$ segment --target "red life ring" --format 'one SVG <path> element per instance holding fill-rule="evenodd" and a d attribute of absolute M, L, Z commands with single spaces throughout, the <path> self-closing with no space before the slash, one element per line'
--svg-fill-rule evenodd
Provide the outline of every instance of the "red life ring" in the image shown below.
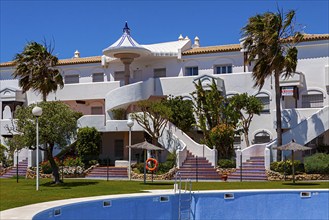
<path fill-rule="evenodd" d="M 158 166 L 158 161 L 156 159 L 152 158 L 148 158 L 146 161 L 146 169 L 150 171 L 152 171 L 156 170 L 156 169 Z M 149 162 L 153 162 L 154 166 L 153 167 L 149 167 L 148 164 Z"/>

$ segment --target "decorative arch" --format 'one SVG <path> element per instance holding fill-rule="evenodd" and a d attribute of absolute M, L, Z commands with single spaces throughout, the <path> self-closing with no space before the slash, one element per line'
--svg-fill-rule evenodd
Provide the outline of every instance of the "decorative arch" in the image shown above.
<path fill-rule="evenodd" d="M 324 105 L 324 99 L 326 98 L 325 93 L 322 89 L 318 88 L 311 88 L 301 93 L 301 102 L 302 108 L 322 108 Z"/>
<path fill-rule="evenodd" d="M 257 144 L 266 143 L 270 142 L 273 138 L 273 136 L 271 132 L 269 130 L 265 129 L 259 129 L 252 133 L 253 141 L 252 139 L 253 144 Z"/>
<path fill-rule="evenodd" d="M 269 113 L 270 111 L 270 101 L 272 100 L 271 95 L 271 93 L 265 90 L 261 90 L 263 91 L 260 91 L 255 94 L 252 94 L 263 103 L 263 108 L 262 113 Z"/>

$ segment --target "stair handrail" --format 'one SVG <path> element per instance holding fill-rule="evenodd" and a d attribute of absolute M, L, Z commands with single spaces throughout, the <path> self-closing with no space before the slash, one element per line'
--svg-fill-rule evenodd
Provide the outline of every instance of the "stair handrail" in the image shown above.
<path fill-rule="evenodd" d="M 187 150 L 191 152 L 192 154 L 204 157 L 210 162 L 212 166 L 216 166 L 217 164 L 217 150 L 215 149 L 211 149 L 207 146 L 204 144 L 200 144 L 196 142 L 184 132 L 173 124 L 174 123 L 168 122 L 161 136 L 158 140 L 159 142 L 162 146 L 169 145 L 169 142 L 176 140 L 174 139 L 179 140 L 180 143 L 183 143 L 183 146 L 186 146 Z M 169 141 L 166 137 L 166 136 L 170 138 L 170 140 Z M 179 149 L 177 150 L 183 150 L 183 148 Z"/>
<path fill-rule="evenodd" d="M 283 133 L 282 136 L 282 144 L 286 144 L 287 143 L 293 139 L 295 139 L 297 143 L 301 144 L 305 144 L 311 140 L 314 139 L 314 136 L 310 136 L 306 135 L 308 139 L 304 140 L 299 140 L 301 139 L 296 136 L 298 135 L 293 135 L 293 131 L 294 129 L 298 129 L 299 126 L 302 126 L 310 120 L 314 119 L 316 116 L 321 114 L 325 117 L 326 117 L 322 124 L 328 126 L 329 124 L 329 118 L 328 114 L 329 106 L 325 106 L 310 116 L 302 120 L 299 124 L 292 128 L 288 131 Z M 277 139 L 274 139 L 273 141 L 267 144 L 265 150 L 264 148 L 265 165 L 265 169 L 270 169 L 270 163 L 274 161 L 277 161 L 277 150 L 273 149 L 273 148 L 277 146 Z M 328 130 L 328 128 L 323 127 L 323 130 Z M 318 135 L 322 130 L 318 130 L 317 136 Z M 300 135 L 300 132 L 296 133 Z"/>

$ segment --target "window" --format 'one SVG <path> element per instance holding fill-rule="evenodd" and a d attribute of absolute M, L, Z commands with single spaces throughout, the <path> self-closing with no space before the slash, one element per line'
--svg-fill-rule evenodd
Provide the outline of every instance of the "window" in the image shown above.
<path fill-rule="evenodd" d="M 270 98 L 268 94 L 264 93 L 258 93 L 255 97 L 260 100 L 263 104 L 263 108 L 262 113 L 266 113 L 270 112 Z"/>
<path fill-rule="evenodd" d="M 92 81 L 95 82 L 103 82 L 104 80 L 104 74 L 102 73 L 93 73 L 92 76 Z"/>
<path fill-rule="evenodd" d="M 95 107 L 91 107 L 91 114 L 94 115 L 103 115 L 103 111 L 102 106 L 93 106 Z"/>
<path fill-rule="evenodd" d="M 65 84 L 70 84 L 79 83 L 79 75 L 77 74 L 73 75 L 65 75 L 64 82 L 65 80 Z"/>
<path fill-rule="evenodd" d="M 154 69 L 154 78 L 157 78 L 166 77 L 166 68 L 162 68 L 158 69 Z"/>
<path fill-rule="evenodd" d="M 232 65 L 222 65 L 218 66 L 215 66 L 214 71 L 215 69 L 215 74 L 223 74 L 232 73 Z"/>
<path fill-rule="evenodd" d="M 261 131 L 263 132 L 257 132 L 259 133 L 255 134 L 254 139 L 254 144 L 256 144 L 267 143 L 271 141 L 270 136 L 266 131 Z"/>
<path fill-rule="evenodd" d="M 193 76 L 198 75 L 198 67 L 186 67 L 185 70 L 185 75 L 188 76 Z"/>
<path fill-rule="evenodd" d="M 310 94 L 306 94 L 302 95 L 302 108 L 322 108 L 323 106 L 323 102 L 324 96 L 323 98 L 323 93 L 318 91 L 312 91 L 312 93 Z"/>

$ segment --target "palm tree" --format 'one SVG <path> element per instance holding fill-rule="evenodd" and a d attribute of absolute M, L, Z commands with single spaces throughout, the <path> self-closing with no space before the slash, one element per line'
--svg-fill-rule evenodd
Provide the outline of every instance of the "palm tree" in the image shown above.
<path fill-rule="evenodd" d="M 24 48 L 23 53 L 16 54 L 14 62 L 16 63 L 16 69 L 13 74 L 14 78 L 19 78 L 19 85 L 24 93 L 30 89 L 32 89 L 35 91 L 39 91 L 42 95 L 44 101 L 46 101 L 48 94 L 57 90 L 59 85 L 61 89 L 64 86 L 63 79 L 58 69 L 54 68 L 58 62 L 58 58 L 52 55 L 53 49 L 45 43 L 44 45 L 39 44 L 35 42 L 29 42 Z"/>
<path fill-rule="evenodd" d="M 284 77 L 288 77 L 295 72 L 297 64 L 297 57 L 298 51 L 295 45 L 302 39 L 302 35 L 294 30 L 295 11 L 291 10 L 284 14 L 280 9 L 277 13 L 267 12 L 263 14 L 259 14 L 253 17 L 250 17 L 246 26 L 242 28 L 243 33 L 242 34 L 244 41 L 244 46 L 247 50 L 248 56 L 248 62 L 254 62 L 254 67 L 252 71 L 252 75 L 255 82 L 254 86 L 259 87 L 260 91 L 268 77 L 274 76 L 275 82 L 276 117 L 277 137 L 277 142 L 278 146 L 282 146 L 282 126 L 281 119 L 280 96 L 281 96 L 279 80 L 281 75 Z"/>

